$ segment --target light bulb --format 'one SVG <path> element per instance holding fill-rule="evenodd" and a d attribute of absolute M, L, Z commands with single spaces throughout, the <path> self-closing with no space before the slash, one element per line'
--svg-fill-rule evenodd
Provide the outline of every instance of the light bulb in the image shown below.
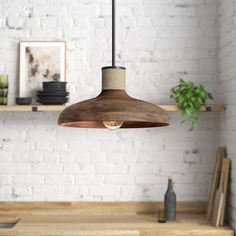
<path fill-rule="evenodd" d="M 106 128 L 113 130 L 118 129 L 123 125 L 123 122 L 121 121 L 103 121 L 103 125 L 104 124 Z"/>

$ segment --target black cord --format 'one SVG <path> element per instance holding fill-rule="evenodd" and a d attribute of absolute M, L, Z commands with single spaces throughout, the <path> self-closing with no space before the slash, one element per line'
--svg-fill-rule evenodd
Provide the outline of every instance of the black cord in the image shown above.
<path fill-rule="evenodd" d="M 115 0 L 112 0 L 112 67 L 115 67 L 116 65 L 116 9 Z"/>

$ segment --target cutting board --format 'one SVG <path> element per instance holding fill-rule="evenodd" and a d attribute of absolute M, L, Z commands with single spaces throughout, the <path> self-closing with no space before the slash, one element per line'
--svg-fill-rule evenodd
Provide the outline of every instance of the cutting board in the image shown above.
<path fill-rule="evenodd" d="M 210 221 L 212 220 L 212 215 L 213 207 L 216 191 L 219 185 L 221 169 L 222 167 L 222 163 L 224 156 L 224 148 L 220 147 L 219 147 L 217 151 L 216 161 L 213 175 L 212 180 L 211 188 L 209 196 L 208 204 L 207 215 L 207 220 Z"/>
<path fill-rule="evenodd" d="M 221 227 L 224 223 L 225 215 L 226 202 L 227 198 L 228 184 L 229 179 L 230 163 L 231 163 L 230 159 L 226 158 L 224 158 L 222 162 L 222 166 L 221 175 L 225 176 L 224 177 L 223 185 L 222 188 L 224 196 L 222 210 L 222 212 L 220 220 L 220 225 Z"/>
<path fill-rule="evenodd" d="M 222 213 L 224 197 L 223 188 L 224 179 L 225 179 L 224 173 L 221 174 L 220 182 L 219 186 L 216 192 L 214 201 L 212 217 L 212 223 L 217 227 L 221 226 L 220 225 L 220 221 Z"/>

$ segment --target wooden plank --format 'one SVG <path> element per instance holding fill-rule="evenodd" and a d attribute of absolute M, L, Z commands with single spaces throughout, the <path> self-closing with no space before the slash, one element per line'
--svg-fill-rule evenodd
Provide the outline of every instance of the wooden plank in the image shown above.
<path fill-rule="evenodd" d="M 220 183 L 215 195 L 213 211 L 212 218 L 212 222 L 214 226 L 219 227 L 220 223 L 220 218 L 222 213 L 223 205 L 224 196 L 223 189 L 223 184 L 225 176 L 224 174 L 222 175 L 221 173 Z"/>
<path fill-rule="evenodd" d="M 21 105 L 23 106 L 0 106 L 0 111 L 3 112 L 13 112 L 18 111 L 27 112 L 32 111 L 32 107 L 30 106 L 25 106 Z"/>
<path fill-rule="evenodd" d="M 220 104 L 216 104 L 214 105 L 202 106 L 201 109 L 201 111 L 206 112 L 206 111 L 211 112 L 220 112 L 225 111 L 226 107 L 225 105 Z M 166 111 L 175 112 L 179 111 L 179 109 L 177 105 L 157 105 Z"/>
<path fill-rule="evenodd" d="M 159 209 L 164 207 L 162 202 L 0 202 L 0 216 L 15 216 L 21 215 L 25 216 L 30 215 L 73 215 L 81 214 L 79 215 L 96 214 L 133 214 L 154 213 L 158 213 Z M 181 213 L 202 214 L 206 212 L 206 202 L 177 202 L 177 212 Z"/>
<path fill-rule="evenodd" d="M 224 148 L 220 147 L 219 147 L 217 151 L 216 160 L 214 171 L 213 175 L 212 180 L 211 188 L 209 196 L 207 212 L 207 220 L 210 221 L 211 221 L 212 217 L 212 211 L 214 202 L 215 194 L 219 184 L 221 168 L 223 159 L 224 157 Z"/>
<path fill-rule="evenodd" d="M 138 236 L 139 234 L 142 236 L 185 236 L 189 235 L 202 236 L 206 235 L 207 236 L 232 236 L 232 231 L 229 227 L 215 228 L 211 223 L 207 222 L 203 215 L 177 215 L 177 221 L 172 222 L 168 222 L 165 224 L 161 224 L 157 222 L 157 214 L 143 214 L 141 215 L 98 215 L 76 216 L 33 216 L 23 217 L 21 221 L 14 227 L 12 232 L 14 232 L 19 236 L 76 236 L 93 236 L 97 235 L 106 236 Z M 0 236 L 6 236 L 5 231 L 0 230 Z"/>
<path fill-rule="evenodd" d="M 15 230 L 45 230 L 46 227 L 49 230 L 67 229 L 68 231 L 73 230 L 79 230 L 83 231 L 90 230 L 136 230 L 142 231 L 147 230 L 173 230 L 177 229 L 182 230 L 201 230 L 216 231 L 215 227 L 205 219 L 195 215 L 178 215 L 177 220 L 173 222 L 169 222 L 165 224 L 161 224 L 157 222 L 157 214 L 143 214 L 141 215 L 98 215 L 76 216 L 33 216 L 25 217 L 16 225 Z M 224 227 L 220 229 L 230 230 L 230 227 Z"/>
<path fill-rule="evenodd" d="M 63 106 L 43 105 L 14 105 L 12 106 L 0 106 L 0 111 L 3 112 L 32 112 L 35 107 L 37 109 L 34 111 L 49 112 L 53 112 L 62 111 L 67 106 Z"/>
<path fill-rule="evenodd" d="M 128 215 L 125 213 L 122 215 L 106 215 L 101 214 L 93 215 L 41 215 L 21 217 L 21 219 L 12 230 L 6 230 L 0 229 L 0 236 L 14 235 L 19 236 L 96 236 L 139 236 L 139 234 L 142 236 L 185 236 L 189 235 L 202 236 L 232 236 L 233 230 L 229 227 L 225 226 L 221 228 L 217 228 L 205 219 L 204 215 L 177 214 L 177 220 L 161 224 L 157 220 L 157 214 L 144 214 Z"/>
<path fill-rule="evenodd" d="M 51 106 L 53 105 L 49 106 L 45 106 L 41 105 L 42 106 L 38 106 L 38 111 L 47 112 L 58 112 L 62 111 L 67 107 L 63 105 L 60 106 L 58 105 L 56 106 Z"/>
<path fill-rule="evenodd" d="M 228 184 L 229 179 L 230 163 L 231 163 L 230 159 L 226 158 L 224 158 L 222 164 L 222 166 L 221 175 L 224 176 L 223 189 L 222 188 L 224 196 L 222 210 L 222 212 L 220 220 L 220 225 L 221 227 L 224 223 L 225 215 L 226 202 L 227 198 Z"/>
<path fill-rule="evenodd" d="M 138 231 L 121 231 L 123 230 L 117 231 L 113 231 L 115 230 L 109 231 L 95 231 L 97 230 L 91 231 L 83 231 L 79 230 L 73 231 L 74 230 L 69 231 L 58 229 L 60 230 L 54 231 L 49 231 L 45 230 L 41 231 L 40 230 L 36 232 L 34 231 L 27 231 L 27 230 L 23 232 L 13 231 L 6 230 L 2 231 L 0 229 L 0 235 L 3 236 L 140 236 L 140 232 Z"/>
<path fill-rule="evenodd" d="M 214 230 L 209 231 L 205 230 L 200 230 L 194 229 L 185 231 L 177 229 L 173 230 L 170 230 L 166 231 L 162 230 L 154 231 L 142 231 L 140 235 L 141 236 L 234 236 L 234 232 L 232 231 L 220 230 L 222 231 L 218 230 L 212 231 Z M 219 227 L 218 229 L 220 229 Z"/>
<path fill-rule="evenodd" d="M 37 109 L 37 111 L 46 112 L 60 112 L 66 108 L 68 106 L 62 105 L 30 105 L 26 106 L 22 105 L 23 106 L 17 105 L 14 105 L 10 106 L 0 106 L 0 112 L 32 112 L 32 109 L 33 107 Z M 217 105 L 210 105 L 206 107 L 203 106 L 201 109 L 202 111 L 221 112 L 225 110 L 225 105 L 215 104 Z M 175 112 L 179 111 L 179 108 L 175 105 L 157 105 L 159 106 L 166 111 L 171 112 Z"/>

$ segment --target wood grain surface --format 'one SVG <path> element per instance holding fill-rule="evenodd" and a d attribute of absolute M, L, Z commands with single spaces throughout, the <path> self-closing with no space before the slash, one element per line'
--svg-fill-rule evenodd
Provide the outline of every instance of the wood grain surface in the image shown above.
<path fill-rule="evenodd" d="M 72 215 L 111 214 L 135 214 L 154 213 L 158 213 L 159 209 L 163 208 L 163 202 L 0 202 L 0 216 L 15 216 L 44 215 Z M 180 213 L 203 214 L 206 212 L 206 202 L 177 202 L 177 212 Z"/>
<path fill-rule="evenodd" d="M 65 105 L 12 105 L 6 106 L 0 105 L 0 112 L 32 112 L 32 108 L 34 108 L 36 107 L 39 112 L 60 112 L 64 110 L 67 106 Z M 206 107 L 204 105 L 201 109 L 202 111 L 221 112 L 225 111 L 225 105 L 217 104 L 213 105 L 210 105 Z M 166 111 L 171 112 L 178 112 L 179 110 L 179 108 L 175 105 L 159 105 L 159 107 Z"/>
<path fill-rule="evenodd" d="M 223 184 L 225 176 L 226 175 L 221 175 L 219 187 L 218 188 L 215 195 L 213 207 L 212 222 L 216 227 L 219 227 L 220 223 L 220 218 L 222 213 L 224 197 L 223 188 Z"/>
<path fill-rule="evenodd" d="M 225 226 L 217 229 L 205 219 L 206 207 L 206 203 L 202 202 L 179 202 L 177 205 L 177 221 L 162 224 L 158 223 L 158 209 L 162 208 L 163 204 L 159 202 L 0 202 L 0 223 L 8 223 L 19 222 L 11 229 L 0 229 L 0 236 L 168 236 L 205 236 L 233 236 L 233 232 L 230 227 Z"/>
<path fill-rule="evenodd" d="M 224 158 L 222 164 L 222 166 L 221 175 L 224 176 L 224 180 L 222 184 L 222 191 L 224 195 L 222 206 L 222 212 L 220 220 L 220 226 L 222 226 L 224 224 L 225 216 L 226 203 L 227 197 L 228 188 L 229 176 L 230 166 L 231 160 L 227 158 Z"/>
<path fill-rule="evenodd" d="M 200 236 L 233 236 L 233 231 L 228 227 L 216 228 L 208 222 L 205 219 L 204 215 L 178 215 L 177 221 L 164 224 L 157 223 L 157 215 L 142 214 L 140 215 L 111 215 L 63 216 L 29 216 L 21 218 L 21 219 L 13 229 L 9 230 L 0 229 L 0 236 L 68 236 L 120 236 L 166 236 L 164 235 L 183 236 L 191 235 Z"/>
<path fill-rule="evenodd" d="M 212 215 L 214 202 L 216 191 L 218 187 L 220 179 L 220 175 L 222 166 L 222 162 L 224 157 L 224 148 L 220 147 L 218 147 L 216 158 L 216 161 L 214 170 L 212 179 L 211 188 L 209 196 L 207 211 L 207 220 L 211 221 L 212 219 Z"/>

